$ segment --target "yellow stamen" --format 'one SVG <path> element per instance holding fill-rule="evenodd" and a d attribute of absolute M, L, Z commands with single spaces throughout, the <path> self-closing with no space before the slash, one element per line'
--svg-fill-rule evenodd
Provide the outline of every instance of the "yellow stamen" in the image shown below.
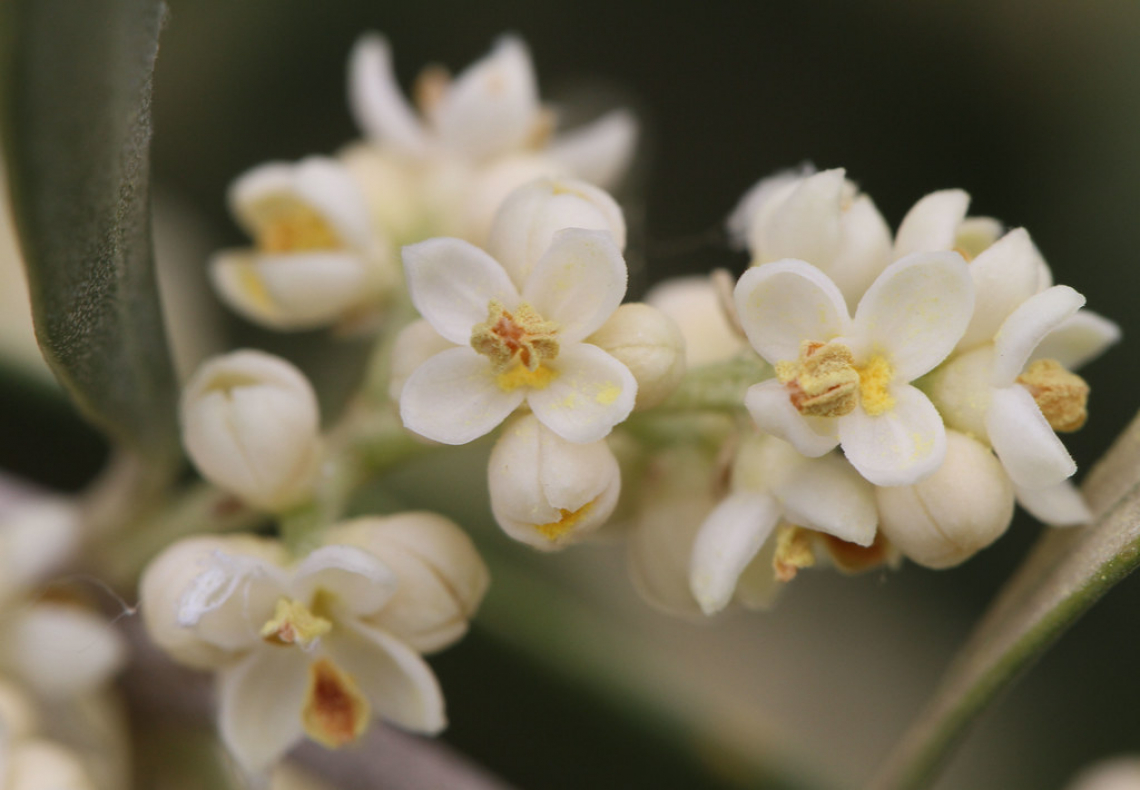
<path fill-rule="evenodd" d="M 329 658 L 321 658 L 310 665 L 308 689 L 302 715 L 303 726 L 309 737 L 328 748 L 338 748 L 353 742 L 363 733 L 370 719 L 370 706 L 351 675 L 341 671 Z"/>
<path fill-rule="evenodd" d="M 1033 362 L 1017 380 L 1030 392 L 1045 418 L 1056 432 L 1074 432 L 1084 425 L 1087 419 L 1087 402 L 1090 390 L 1089 385 L 1079 376 L 1070 372 L 1053 359 L 1040 359 Z"/>
<path fill-rule="evenodd" d="M 871 416 L 879 416 L 891 410 L 896 402 L 889 392 L 889 386 L 893 376 L 893 370 L 886 358 L 880 355 L 875 355 L 863 367 L 858 370 L 860 397 L 865 411 Z"/>
<path fill-rule="evenodd" d="M 810 531 L 793 525 L 785 524 L 780 526 L 777 535 L 777 544 L 773 562 L 773 567 L 777 579 L 785 583 L 794 579 L 800 569 L 811 567 L 815 564 Z"/>
<path fill-rule="evenodd" d="M 553 543 L 567 533 L 592 509 L 593 503 L 592 501 L 573 511 L 563 509 L 559 510 L 560 516 L 559 520 L 545 524 L 535 525 L 535 529 Z"/>
<path fill-rule="evenodd" d="M 800 356 L 797 361 L 780 361 L 776 367 L 777 379 L 788 388 L 792 404 L 805 416 L 836 417 L 848 414 L 854 410 L 857 403 L 860 377 L 854 366 L 852 351 L 843 344 L 834 341 L 826 344 L 805 340 L 801 345 Z"/>
<path fill-rule="evenodd" d="M 277 602 L 274 617 L 265 623 L 260 631 L 262 638 L 269 643 L 286 646 L 296 644 L 303 648 L 309 647 L 312 643 L 331 630 L 332 624 L 329 620 L 314 614 L 303 604 L 293 599 L 281 598 Z"/>
<path fill-rule="evenodd" d="M 252 208 L 251 212 L 257 219 L 256 245 L 261 251 L 269 253 L 280 253 L 336 249 L 342 246 L 331 225 L 313 208 L 291 197 L 275 197 L 265 199 Z"/>

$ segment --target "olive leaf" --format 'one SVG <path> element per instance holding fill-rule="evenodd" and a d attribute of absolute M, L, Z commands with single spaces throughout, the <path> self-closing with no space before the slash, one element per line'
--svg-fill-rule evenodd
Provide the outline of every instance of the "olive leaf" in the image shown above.
<path fill-rule="evenodd" d="M 1082 489 L 1095 518 L 1090 526 L 1076 529 L 1053 529 L 1046 532 L 988 610 L 955 659 L 932 698 L 871 786 L 880 790 L 926 787 L 978 714 L 1034 660 L 1048 649 L 1077 619 L 1140 564 L 1140 418 L 1138 414 L 1088 476 Z"/>
<path fill-rule="evenodd" d="M 86 417 L 153 470 L 171 470 L 178 455 L 174 372 L 166 340 L 153 263 L 148 188 L 152 77 L 166 6 L 155 0 L 8 0 L 0 6 L 0 62 L 3 93 L 0 117 L 14 214 L 28 275 L 37 338 L 50 367 Z"/>

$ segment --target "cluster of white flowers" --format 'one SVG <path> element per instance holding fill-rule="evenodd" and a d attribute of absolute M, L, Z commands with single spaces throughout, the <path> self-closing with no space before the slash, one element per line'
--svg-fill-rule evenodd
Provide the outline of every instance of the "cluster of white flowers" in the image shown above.
<path fill-rule="evenodd" d="M 431 68 L 416 82 L 414 110 L 396 84 L 386 42 L 366 35 L 350 56 L 350 103 L 366 138 L 336 156 L 264 165 L 240 177 L 229 192 L 233 215 L 254 241 L 254 249 L 219 253 L 210 265 L 221 298 L 248 319 L 278 330 L 382 328 L 368 388 L 336 427 L 323 431 L 313 386 L 291 363 L 258 351 L 238 351 L 209 361 L 188 381 L 182 401 L 183 444 L 202 476 L 249 507 L 278 518 L 283 538 L 198 536 L 173 544 L 154 561 L 142 580 L 143 611 L 152 638 L 179 662 L 218 673 L 220 735 L 246 772 L 262 775 L 304 734 L 330 748 L 356 741 L 374 716 L 415 732 L 436 733 L 445 725 L 442 694 L 422 655 L 461 637 L 488 584 L 488 571 L 465 532 L 441 516 L 419 513 L 347 521 L 326 493 L 355 454 L 352 419 L 391 420 L 418 438 L 417 449 L 470 443 L 499 430 L 486 464 L 492 515 L 510 537 L 546 552 L 577 543 L 613 519 L 626 527 L 634 583 L 653 604 L 683 614 L 716 613 L 733 600 L 763 608 L 798 571 L 823 560 L 849 573 L 908 560 L 936 569 L 958 564 L 1003 534 L 1016 501 L 1048 524 L 1082 524 L 1089 512 L 1069 479 L 1076 467 L 1056 435 L 1084 424 L 1088 387 L 1073 371 L 1118 338 L 1116 325 L 1084 309 L 1079 293 L 1057 284 L 1026 231 L 968 215 L 965 192 L 939 191 L 917 202 L 894 235 L 872 202 L 840 170 L 787 172 L 757 183 L 728 220 L 730 235 L 752 258 L 736 285 L 724 274 L 661 284 L 641 303 L 627 303 L 626 222 L 608 189 L 627 167 L 637 132 L 631 116 L 621 109 L 576 132 L 555 136 L 555 114 L 539 102 L 527 49 L 509 36 L 453 80 Z"/>

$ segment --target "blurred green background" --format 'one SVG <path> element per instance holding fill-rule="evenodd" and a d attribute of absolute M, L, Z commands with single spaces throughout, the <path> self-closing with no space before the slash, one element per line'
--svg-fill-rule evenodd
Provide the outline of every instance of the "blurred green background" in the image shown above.
<path fill-rule="evenodd" d="M 156 84 L 153 171 L 159 188 L 198 216 L 213 245 L 242 241 L 225 212 L 224 191 L 233 177 L 261 161 L 334 151 L 356 135 L 345 102 L 345 58 L 358 33 L 375 29 L 389 36 L 404 85 L 428 62 L 458 69 L 484 53 L 499 33 L 516 30 L 531 46 L 544 96 L 591 108 L 627 102 L 642 116 L 645 136 L 627 202 L 633 229 L 634 295 L 663 276 L 745 265 L 718 230 L 740 195 L 761 176 L 808 161 L 822 168 L 845 166 L 894 227 L 914 200 L 935 189 L 961 186 L 974 196 L 972 211 L 1028 228 L 1058 278 L 1089 296 L 1089 306 L 1123 325 L 1126 342 L 1083 372 L 1093 388 L 1090 424 L 1065 442 L 1086 470 L 1137 409 L 1140 266 L 1140 3 L 994 0 L 948 3 L 830 0 L 811 2 L 408 2 L 285 0 L 171 0 L 172 13 L 161 43 Z M 504 572 L 475 635 L 437 660 L 454 723 L 446 739 L 523 788 L 644 788 L 756 786 L 765 770 L 802 769 L 810 780 L 859 787 L 930 691 L 954 648 L 1040 529 L 1020 519 L 1002 541 L 960 569 L 939 573 L 916 569 L 852 579 L 806 573 L 771 615 L 730 614 L 708 627 L 670 621 L 635 600 L 616 551 L 586 547 L 555 557 L 537 557 L 488 531 L 479 541 L 499 554 Z M 1140 638 L 1135 638 L 1140 586 L 1134 579 L 1113 592 L 986 716 L 956 757 L 938 788 L 1057 789 L 1083 763 L 1115 752 L 1140 749 Z M 74 487 L 97 468 L 102 446 L 73 420 L 9 384 L 0 396 L 0 464 L 46 483 Z M 557 599 L 520 608 L 514 599 L 535 582 Z M 411 469 L 405 501 L 433 505 L 432 490 L 416 490 Z M 517 616 L 535 624 L 531 637 L 513 638 L 509 625 Z M 269 345 L 271 338 L 234 324 L 242 341 Z M 315 335 L 302 341 L 320 350 L 330 341 Z"/>

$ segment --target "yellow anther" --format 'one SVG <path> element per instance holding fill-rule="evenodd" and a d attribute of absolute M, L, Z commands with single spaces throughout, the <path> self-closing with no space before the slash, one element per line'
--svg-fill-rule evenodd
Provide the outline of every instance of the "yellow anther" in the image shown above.
<path fill-rule="evenodd" d="M 328 748 L 337 748 L 353 742 L 359 738 L 366 728 L 370 719 L 370 706 L 351 675 L 341 671 L 329 658 L 321 658 L 310 665 L 309 683 L 302 715 L 302 720 L 305 731 L 313 740 Z"/>
<path fill-rule="evenodd" d="M 777 379 L 787 387 L 792 404 L 805 416 L 836 417 L 848 414 L 854 410 L 858 399 L 860 376 L 854 365 L 852 352 L 847 346 L 834 341 L 826 344 L 805 340 L 801 345 L 799 360 L 793 361 L 783 361 L 776 364 Z"/>
<path fill-rule="evenodd" d="M 776 552 L 773 558 L 773 567 L 777 579 L 782 582 L 788 582 L 794 579 L 800 569 L 811 567 L 815 564 L 811 532 L 793 525 L 785 524 L 778 527 Z"/>
<path fill-rule="evenodd" d="M 882 356 L 878 355 L 873 357 L 862 367 L 858 370 L 860 397 L 865 411 L 871 416 L 878 416 L 891 410 L 895 404 L 894 398 L 890 395 L 889 386 L 893 376 L 893 370 L 889 362 Z"/>
<path fill-rule="evenodd" d="M 1030 364 L 1023 374 L 1017 378 L 1017 382 L 1023 385 L 1030 393 L 1051 427 L 1057 432 L 1075 432 L 1084 425 L 1087 419 L 1087 402 L 1090 390 L 1089 385 L 1079 376 L 1067 370 L 1054 359 L 1039 359 Z"/>
<path fill-rule="evenodd" d="M 331 225 L 314 209 L 291 197 L 266 198 L 250 210 L 257 219 L 256 245 L 261 251 L 269 253 L 282 253 L 337 249 L 342 245 Z"/>
<path fill-rule="evenodd" d="M 541 534 L 552 542 L 557 540 L 571 530 L 591 509 L 593 505 L 592 501 L 573 511 L 563 509 L 559 510 L 560 516 L 559 520 L 545 524 L 535 525 L 535 529 Z"/>
<path fill-rule="evenodd" d="M 296 645 L 307 647 L 331 630 L 332 624 L 329 620 L 314 614 L 303 604 L 293 599 L 281 598 L 277 602 L 274 617 L 265 623 L 260 631 L 260 635 L 267 642 L 280 645 Z"/>
<path fill-rule="evenodd" d="M 543 361 L 555 359 L 559 351 L 557 336 L 559 326 L 555 322 L 545 320 L 528 304 L 521 304 L 512 315 L 499 301 L 493 300 L 489 303 L 488 320 L 473 327 L 470 344 L 479 353 L 491 359 L 498 373 L 505 372 L 517 362 L 532 371 L 537 370 Z"/>

